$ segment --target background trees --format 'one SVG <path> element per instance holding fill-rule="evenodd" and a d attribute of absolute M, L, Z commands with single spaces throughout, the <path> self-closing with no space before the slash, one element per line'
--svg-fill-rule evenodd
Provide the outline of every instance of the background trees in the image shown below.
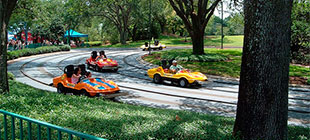
<path fill-rule="evenodd" d="M 292 20 L 292 34 L 291 39 L 292 37 L 291 46 L 291 50 L 292 62 L 306 65 L 310 65 L 310 2 L 306 0 L 295 0 L 293 1 Z"/>

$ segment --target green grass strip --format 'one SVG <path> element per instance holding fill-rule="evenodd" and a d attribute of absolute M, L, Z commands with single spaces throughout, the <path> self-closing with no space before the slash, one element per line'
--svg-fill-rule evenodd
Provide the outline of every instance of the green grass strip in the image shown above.
<path fill-rule="evenodd" d="M 88 98 L 84 96 L 70 96 L 39 90 L 15 81 L 10 80 L 10 84 L 11 90 L 10 94 L 0 94 L 0 108 L 12 112 L 29 117 L 81 132 L 108 139 L 233 139 L 232 134 L 234 119 L 230 118 L 186 111 L 182 111 L 166 109 L 159 109 L 141 106 L 137 106 L 113 102 L 96 98 Z M 289 139 L 299 139 L 306 140 L 310 138 L 310 128 L 306 128 L 289 126 L 288 133 Z M 176 119 L 177 114 L 180 120 Z"/>

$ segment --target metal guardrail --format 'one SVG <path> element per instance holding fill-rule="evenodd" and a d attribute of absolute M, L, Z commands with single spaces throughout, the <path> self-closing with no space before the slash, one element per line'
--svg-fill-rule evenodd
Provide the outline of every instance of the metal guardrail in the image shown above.
<path fill-rule="evenodd" d="M 4 132 L 3 136 L 4 140 L 8 140 L 8 116 L 12 117 L 11 118 L 11 140 L 15 140 L 15 119 L 19 119 L 19 128 L 20 134 L 19 139 L 21 140 L 25 138 L 23 134 L 23 121 L 27 121 L 27 134 L 28 132 L 27 138 L 28 140 L 32 140 L 33 139 L 32 134 L 32 125 L 35 124 L 37 125 L 37 139 L 40 140 L 42 139 L 41 132 L 41 128 L 46 126 L 47 130 L 47 134 L 46 138 L 42 138 L 44 139 L 51 140 L 51 133 L 52 129 L 57 130 L 57 139 L 60 140 L 62 139 L 62 133 L 67 133 L 69 137 L 68 139 L 71 140 L 73 139 L 73 136 L 80 138 L 80 140 L 86 140 L 84 139 L 91 140 L 105 140 L 105 139 L 97 137 L 83 133 L 71 130 L 45 122 L 37 120 L 23 116 L 3 110 L 0 109 L 0 114 L 3 114 L 3 122 Z M 1 131 L 0 132 L 0 140 L 2 139 L 1 136 L 2 136 Z M 0 122 L 0 124 L 0 130 L 1 130 L 2 127 Z"/>

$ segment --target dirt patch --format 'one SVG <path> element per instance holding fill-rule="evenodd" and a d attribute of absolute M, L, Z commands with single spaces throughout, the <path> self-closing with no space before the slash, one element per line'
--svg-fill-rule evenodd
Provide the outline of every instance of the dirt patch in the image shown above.
<path fill-rule="evenodd" d="M 208 38 L 210 39 L 213 38 L 217 38 L 217 36 L 206 36 L 205 38 L 209 39 Z"/>
<path fill-rule="evenodd" d="M 290 84 L 292 84 L 306 85 L 307 85 L 307 78 L 299 77 L 295 77 L 291 76 L 290 78 L 290 82 L 289 80 Z"/>
<path fill-rule="evenodd" d="M 148 54 L 146 54 L 140 57 L 144 60 L 146 60 L 144 58 L 151 55 Z M 155 59 L 160 60 L 161 60 L 161 59 L 160 55 L 154 55 L 155 57 Z"/>

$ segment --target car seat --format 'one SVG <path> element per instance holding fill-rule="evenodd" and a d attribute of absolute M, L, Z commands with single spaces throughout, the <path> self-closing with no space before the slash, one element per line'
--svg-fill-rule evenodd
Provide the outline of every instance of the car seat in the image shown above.
<path fill-rule="evenodd" d="M 86 73 L 87 73 L 85 64 L 81 64 L 77 66 L 81 69 L 81 75 L 86 75 Z"/>
<path fill-rule="evenodd" d="M 163 59 L 165 60 L 161 60 L 161 67 L 162 65 L 163 69 L 168 69 L 166 68 L 170 69 L 169 68 L 167 64 L 167 60 Z"/>
<path fill-rule="evenodd" d="M 174 59 L 171 59 L 168 61 L 169 65 L 168 65 L 170 69 L 170 65 L 171 66 Z"/>
<path fill-rule="evenodd" d="M 164 72 L 169 73 L 169 66 L 167 64 L 167 60 L 161 60 L 161 65 L 164 71 Z"/>
<path fill-rule="evenodd" d="M 159 45 L 159 41 L 157 40 L 155 40 L 154 43 L 155 46 L 158 46 Z"/>
<path fill-rule="evenodd" d="M 96 59 L 98 55 L 97 52 L 98 51 L 92 51 L 91 55 L 92 59 Z"/>
<path fill-rule="evenodd" d="M 74 66 L 73 65 L 69 65 L 64 68 L 64 73 L 66 74 L 68 82 L 72 83 L 71 78 L 74 72 Z"/>

